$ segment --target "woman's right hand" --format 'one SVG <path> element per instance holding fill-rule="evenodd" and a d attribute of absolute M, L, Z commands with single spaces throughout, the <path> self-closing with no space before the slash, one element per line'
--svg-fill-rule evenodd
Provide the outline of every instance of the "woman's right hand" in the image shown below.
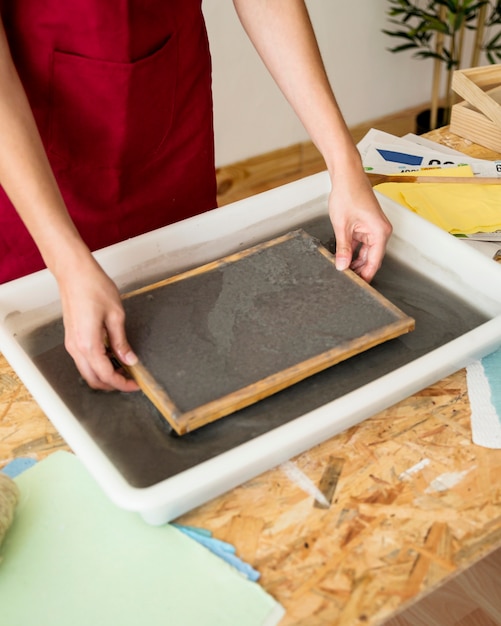
<path fill-rule="evenodd" d="M 117 287 L 101 268 L 90 253 L 82 266 L 80 262 L 78 271 L 65 270 L 62 275 L 57 276 L 62 304 L 65 333 L 65 347 L 74 360 L 79 372 L 91 388 L 102 390 L 136 391 L 139 387 L 134 380 L 126 378 L 121 372 L 116 370 L 107 354 L 107 345 L 124 365 L 135 365 L 137 358 L 129 344 L 125 332 L 125 314 Z"/>

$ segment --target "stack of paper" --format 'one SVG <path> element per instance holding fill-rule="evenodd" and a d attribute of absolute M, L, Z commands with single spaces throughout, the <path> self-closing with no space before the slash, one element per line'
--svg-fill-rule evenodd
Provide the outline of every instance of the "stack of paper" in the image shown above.
<path fill-rule="evenodd" d="M 486 241 L 499 240 L 501 233 L 495 232 L 501 230 L 501 185 L 477 185 L 449 183 L 445 185 L 430 183 L 410 184 L 402 183 L 385 183 L 375 188 L 380 192 L 452 234 L 472 236 L 477 240 L 482 239 Z M 501 184 L 501 163 L 472 158 L 418 136 L 410 135 L 400 138 L 372 129 L 361 141 L 358 145 L 366 171 L 384 174 L 411 174 L 419 173 L 454 176 L 498 177 Z"/>
<path fill-rule="evenodd" d="M 392 174 L 410 172 L 418 172 L 422 170 L 470 166 L 474 175 L 488 177 L 499 177 L 501 183 L 501 170 L 498 162 L 474 158 L 420 136 L 409 134 L 401 138 L 382 131 L 371 129 L 359 143 L 358 148 L 367 171 L 383 174 Z"/>

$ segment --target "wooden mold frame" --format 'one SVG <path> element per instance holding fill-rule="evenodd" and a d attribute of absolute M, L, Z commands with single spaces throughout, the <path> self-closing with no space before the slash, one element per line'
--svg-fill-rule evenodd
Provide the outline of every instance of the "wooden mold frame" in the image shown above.
<path fill-rule="evenodd" d="M 150 370 L 147 363 L 140 363 L 127 368 L 144 393 L 179 435 L 187 433 L 256 402 L 340 362 L 381 343 L 399 336 L 414 329 L 414 320 L 396 307 L 351 270 L 340 272 L 335 268 L 335 257 L 313 237 L 299 229 L 236 253 L 168 278 L 124 295 L 124 300 L 153 293 L 159 289 L 167 289 L 175 283 L 208 276 L 212 272 L 224 271 L 229 265 L 242 263 L 252 255 L 263 254 L 279 250 L 280 246 L 291 240 L 296 239 L 317 257 L 324 266 L 328 260 L 329 283 L 331 274 L 333 290 L 349 283 L 355 286 L 357 291 L 368 296 L 374 311 L 384 311 L 385 323 L 361 335 L 342 340 L 339 345 L 334 344 L 319 354 L 305 358 L 297 354 L 297 362 L 281 371 L 260 378 L 252 383 L 184 412 L 176 404 L 156 372 Z M 303 317 L 297 320 L 298 332 L 303 333 L 309 328 Z M 327 310 L 319 313 L 330 319 L 335 317 Z M 277 301 L 276 316 L 280 316 L 280 303 Z M 301 263 L 303 259 L 297 258 L 294 262 Z M 332 324 L 334 328 L 336 323 L 334 318 Z M 247 289 L 244 283 L 242 289 Z"/>
<path fill-rule="evenodd" d="M 501 65 L 491 65 L 487 66 L 454 71 L 452 86 L 453 90 L 465 100 L 452 106 L 450 128 L 451 132 L 485 147 L 497 152 L 501 152 Z"/>

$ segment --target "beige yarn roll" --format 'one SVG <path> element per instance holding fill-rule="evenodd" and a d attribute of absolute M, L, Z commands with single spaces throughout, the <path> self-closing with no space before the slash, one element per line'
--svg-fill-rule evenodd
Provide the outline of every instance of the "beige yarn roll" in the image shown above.
<path fill-rule="evenodd" d="M 16 506 L 19 499 L 19 490 L 17 484 L 10 478 L 7 475 L 0 473 L 0 546 L 13 520 Z"/>

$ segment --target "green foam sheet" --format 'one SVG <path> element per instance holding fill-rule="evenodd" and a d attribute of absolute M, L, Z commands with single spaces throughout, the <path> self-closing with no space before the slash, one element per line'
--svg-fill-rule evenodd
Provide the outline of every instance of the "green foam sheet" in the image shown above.
<path fill-rule="evenodd" d="M 25 626 L 32 623 L 38 626 L 108 626 L 112 624 L 160 626 L 256 626 L 277 624 L 283 614 L 282 607 L 257 584 L 249 581 L 233 568 L 172 526 L 153 527 L 146 524 L 138 514 L 123 511 L 110 502 L 75 456 L 65 452 L 58 452 L 23 473 L 16 480 L 22 493 L 14 521 L 0 549 L 0 621 L 3 626 Z"/>

